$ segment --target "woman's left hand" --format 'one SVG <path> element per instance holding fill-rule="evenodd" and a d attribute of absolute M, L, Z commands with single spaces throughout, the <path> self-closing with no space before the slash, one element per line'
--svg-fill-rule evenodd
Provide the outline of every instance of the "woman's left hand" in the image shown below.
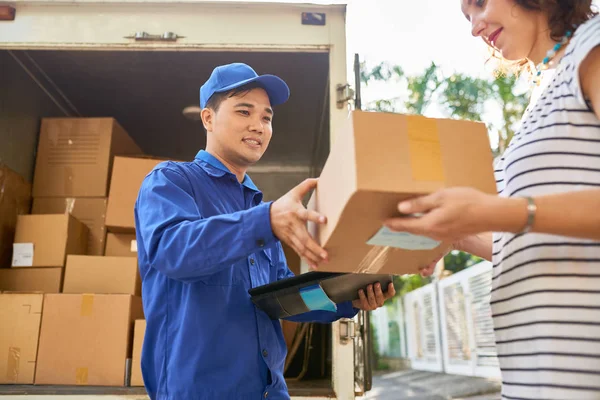
<path fill-rule="evenodd" d="M 502 199 L 497 196 L 492 196 L 471 188 L 451 188 L 441 190 L 432 194 L 399 203 L 398 208 L 401 213 L 406 214 L 425 213 L 419 217 L 408 216 L 389 219 L 384 224 L 393 231 L 401 231 L 429 237 L 435 240 L 442 241 L 456 242 L 470 235 L 494 230 L 494 220 L 497 216 L 497 206 Z"/>

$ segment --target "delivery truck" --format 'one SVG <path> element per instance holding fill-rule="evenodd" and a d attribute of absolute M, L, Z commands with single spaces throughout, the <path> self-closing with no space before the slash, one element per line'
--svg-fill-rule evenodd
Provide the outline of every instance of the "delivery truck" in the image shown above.
<path fill-rule="evenodd" d="M 199 88 L 217 65 L 233 62 L 248 62 L 259 74 L 270 73 L 281 76 L 291 87 L 290 101 L 275 110 L 273 139 L 263 159 L 248 172 L 268 200 L 276 199 L 305 178 L 319 176 L 336 132 L 356 104 L 353 96 L 356 78 L 347 76 L 345 5 L 197 1 L 119 0 L 98 1 L 92 0 L 14 0 L 0 2 L 0 161 L 28 181 L 33 181 L 41 122 L 45 118 L 114 118 L 147 156 L 190 161 L 205 144 L 205 134 L 198 117 Z M 286 375 L 293 399 L 354 399 L 370 389 L 368 314 L 360 313 L 355 319 L 339 321 L 331 325 L 294 326 L 288 345 L 293 356 L 288 362 Z M 42 399 L 90 399 L 109 394 L 112 399 L 145 399 L 144 388 L 130 386 L 131 359 L 123 367 L 124 384 L 116 386 L 62 385 L 10 384 L 0 386 L 0 396 Z M 298 272 L 307 272 L 306 267 L 288 253 Z"/>

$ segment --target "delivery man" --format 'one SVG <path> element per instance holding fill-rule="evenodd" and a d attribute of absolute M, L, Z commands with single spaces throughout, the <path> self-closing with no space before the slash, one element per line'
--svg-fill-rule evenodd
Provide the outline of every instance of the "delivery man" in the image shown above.
<path fill-rule="evenodd" d="M 273 320 L 253 305 L 248 293 L 250 288 L 273 282 L 293 275 L 287 266 L 280 240 L 288 244 L 314 267 L 327 259 L 327 254 L 310 236 L 306 227 L 307 220 L 325 224 L 325 218 L 304 208 L 301 202 L 302 197 L 316 186 L 316 180 L 306 180 L 275 202 L 262 202 L 262 194 L 246 173 L 249 167 L 259 161 L 269 144 L 272 133 L 273 108 L 289 98 L 289 88 L 283 80 L 273 75 L 259 75 L 248 65 L 236 63 L 217 67 L 200 90 L 201 118 L 207 133 L 207 146 L 190 162 L 167 162 L 159 164 L 143 181 L 135 207 L 139 265 L 143 283 L 143 300 L 147 325 L 142 355 L 142 373 L 149 396 L 154 400 L 256 400 L 260 398 L 289 399 L 283 375 L 286 347 L 279 320 Z M 343 317 L 353 318 L 359 309 L 374 310 L 395 293 L 392 284 L 384 294 L 380 286 L 362 291 L 358 300 L 337 305 L 337 311 L 313 311 L 289 319 L 306 322 L 311 321 L 328 323 Z"/>

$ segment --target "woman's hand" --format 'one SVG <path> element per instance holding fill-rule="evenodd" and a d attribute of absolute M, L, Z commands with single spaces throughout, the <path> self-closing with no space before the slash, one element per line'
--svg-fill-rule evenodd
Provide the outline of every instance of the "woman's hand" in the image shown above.
<path fill-rule="evenodd" d="M 435 260 L 426 267 L 420 269 L 421 276 L 426 277 L 432 275 L 438 262 L 448 254 L 453 251 L 462 251 L 485 259 L 491 262 L 492 252 L 492 233 L 482 233 L 480 234 L 467 236 L 456 242 L 451 244 L 444 254 Z"/>
<path fill-rule="evenodd" d="M 448 188 L 429 195 L 401 202 L 398 206 L 400 212 L 409 216 L 389 219 L 384 224 L 393 231 L 402 231 L 424 236 L 440 241 L 456 243 L 468 236 L 485 232 L 494 231 L 502 217 L 498 213 L 502 211 L 501 206 L 503 199 L 469 188 Z M 526 204 L 523 202 L 523 222 L 526 222 Z M 422 214 L 422 216 L 415 217 L 409 214 Z"/>

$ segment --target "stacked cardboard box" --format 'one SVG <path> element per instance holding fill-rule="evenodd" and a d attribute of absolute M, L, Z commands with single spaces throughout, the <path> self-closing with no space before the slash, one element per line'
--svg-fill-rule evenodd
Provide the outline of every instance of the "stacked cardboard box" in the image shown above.
<path fill-rule="evenodd" d="M 0 383 L 33 383 L 40 384 L 121 386 L 128 383 L 130 372 L 137 377 L 133 384 L 142 385 L 138 354 L 136 364 L 131 367 L 134 320 L 144 321 L 141 299 L 141 281 L 138 269 L 133 210 L 133 206 L 143 178 L 161 160 L 146 158 L 124 129 L 113 118 L 54 118 L 42 120 L 33 186 L 4 166 L 0 166 L 0 208 L 2 212 L 0 219 L 0 268 L 0 283 L 0 321 L 3 330 L 0 340 L 1 351 L 9 351 L 2 359 L 10 361 L 2 366 Z M 37 317 L 37 326 L 18 312 L 20 303 L 32 303 L 35 299 L 35 305 L 26 308 Z M 136 340 L 143 338 L 143 329 L 138 328 Z M 116 221 L 107 229 L 107 221 Z M 23 344 L 26 338 L 31 338 L 31 343 Z"/>

